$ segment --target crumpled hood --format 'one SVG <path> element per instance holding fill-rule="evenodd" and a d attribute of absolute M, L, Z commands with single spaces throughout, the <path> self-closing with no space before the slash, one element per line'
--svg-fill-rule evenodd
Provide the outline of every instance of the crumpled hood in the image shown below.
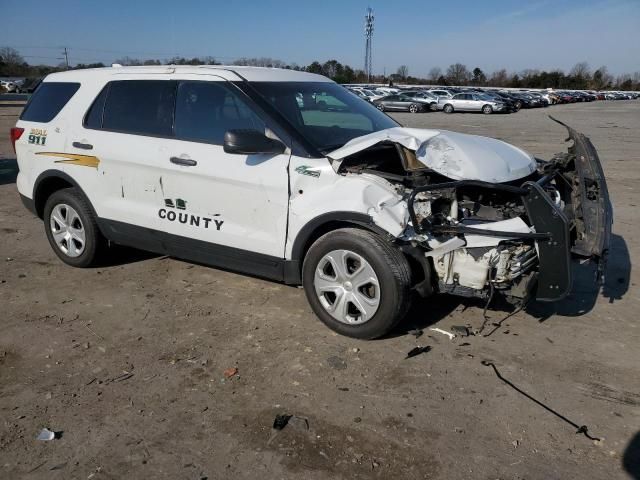
<path fill-rule="evenodd" d="M 497 139 L 442 130 L 437 130 L 394 127 L 352 139 L 342 147 L 329 153 L 327 157 L 333 160 L 334 170 L 338 169 L 342 159 L 382 142 L 398 143 L 408 149 L 415 151 L 417 160 L 433 171 L 455 180 L 478 180 L 497 183 L 513 181 L 527 176 L 536 170 L 536 161 L 531 155 L 519 148 Z"/>

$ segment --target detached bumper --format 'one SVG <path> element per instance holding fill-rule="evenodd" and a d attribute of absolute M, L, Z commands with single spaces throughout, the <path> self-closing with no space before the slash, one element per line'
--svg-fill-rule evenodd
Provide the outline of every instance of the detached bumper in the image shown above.
<path fill-rule="evenodd" d="M 564 298 L 571 290 L 571 256 L 596 262 L 598 269 L 598 282 L 603 283 L 612 230 L 613 214 L 607 186 L 601 164 L 594 146 L 587 137 L 555 119 L 569 130 L 569 139 L 575 143 L 568 148 L 568 154 L 561 156 L 554 161 L 552 172 L 535 182 L 527 182 L 522 186 L 529 192 L 521 197 L 529 217 L 537 232 L 548 232 L 549 239 L 538 241 L 539 273 L 536 298 L 541 301 L 555 301 Z M 563 211 L 559 209 L 545 191 L 543 186 L 558 176 L 564 177 L 555 184 L 560 185 L 570 184 L 565 193 L 566 206 Z"/>

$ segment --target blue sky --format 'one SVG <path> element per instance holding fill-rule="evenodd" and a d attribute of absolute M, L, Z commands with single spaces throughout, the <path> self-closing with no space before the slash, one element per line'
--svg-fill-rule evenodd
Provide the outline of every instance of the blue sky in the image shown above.
<path fill-rule="evenodd" d="M 423 1 L 417 0 L 391 1 L 327 0 L 312 2 L 302 0 L 244 1 L 155 0 L 56 1 L 13 2 L 3 1 L 0 46 L 14 46 L 32 63 L 57 64 L 61 46 L 68 46 L 71 63 L 101 61 L 109 63 L 122 56 L 165 59 L 174 55 L 193 56 L 210 55 L 225 63 L 239 57 L 265 56 L 305 65 L 316 59 L 322 61 L 332 58 L 362 69 L 364 55 L 363 18 L 367 6 L 374 8 L 375 22 L 373 64 L 375 73 L 392 73 L 403 63 L 414 76 L 426 75 L 431 67 L 445 68 L 451 63 L 460 62 L 471 68 L 478 66 L 487 72 L 502 68 L 513 72 L 528 68 L 569 70 L 577 61 L 587 61 L 593 69 L 605 64 L 613 74 L 640 71 L 640 0 L 535 0 L 529 1 L 493 0 Z"/>

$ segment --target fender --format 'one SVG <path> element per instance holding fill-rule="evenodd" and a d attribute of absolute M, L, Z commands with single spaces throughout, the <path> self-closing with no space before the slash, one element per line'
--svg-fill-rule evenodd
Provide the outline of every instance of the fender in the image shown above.
<path fill-rule="evenodd" d="M 380 235 L 384 237 L 389 237 L 389 233 L 375 224 L 371 216 L 359 212 L 341 211 L 336 212 L 329 212 L 318 216 L 306 223 L 300 230 L 296 236 L 292 246 L 291 259 L 285 261 L 284 276 L 285 283 L 290 284 L 301 284 L 301 272 L 305 254 L 311 243 L 323 234 L 342 226 L 356 225 Z"/>
<path fill-rule="evenodd" d="M 38 217 L 42 218 L 44 211 L 44 202 L 39 201 L 38 196 L 39 191 L 43 182 L 48 179 L 55 178 L 63 180 L 70 184 L 80 192 L 87 200 L 94 218 L 99 218 L 91 202 L 85 192 L 75 179 L 66 173 L 59 170 L 50 169 L 42 172 L 37 178 L 34 184 L 32 195 L 32 199 L 34 203 L 34 208 Z"/>

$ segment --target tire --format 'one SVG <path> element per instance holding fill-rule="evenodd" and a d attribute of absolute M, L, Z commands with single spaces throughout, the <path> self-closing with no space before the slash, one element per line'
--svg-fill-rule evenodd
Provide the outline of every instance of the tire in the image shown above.
<path fill-rule="evenodd" d="M 487 115 L 493 113 L 493 108 L 489 105 L 484 105 L 482 108 L 482 113 Z"/>
<path fill-rule="evenodd" d="M 409 108 L 409 112 L 414 114 L 419 112 L 420 110 L 420 109 L 419 105 L 415 104 L 410 104 Z"/>
<path fill-rule="evenodd" d="M 72 266 L 82 268 L 93 266 L 97 263 L 106 245 L 105 240 L 97 225 L 96 219 L 87 200 L 75 187 L 55 191 L 46 201 L 43 215 L 46 234 L 52 248 L 58 257 L 65 263 Z M 58 234 L 54 233 L 54 228 Z"/>
<path fill-rule="evenodd" d="M 381 111 L 384 112 L 385 110 L 384 104 L 380 103 L 376 105 L 376 108 Z"/>
<path fill-rule="evenodd" d="M 303 263 L 303 284 L 307 298 L 313 311 L 323 323 L 336 332 L 349 337 L 363 339 L 375 339 L 390 332 L 405 315 L 411 304 L 410 282 L 411 278 L 410 267 L 404 255 L 381 237 L 371 232 L 353 228 L 346 228 L 332 231 L 319 238 L 309 249 Z M 355 283 L 360 281 L 360 287 Z M 366 308 L 359 307 L 358 303 Z"/>
<path fill-rule="evenodd" d="M 443 111 L 448 114 L 453 113 L 454 109 L 452 105 L 450 104 L 446 104 L 445 106 L 444 104 Z"/>
<path fill-rule="evenodd" d="M 433 111 L 437 111 L 437 104 L 436 102 L 432 102 L 431 104 L 430 102 L 430 110 Z"/>

